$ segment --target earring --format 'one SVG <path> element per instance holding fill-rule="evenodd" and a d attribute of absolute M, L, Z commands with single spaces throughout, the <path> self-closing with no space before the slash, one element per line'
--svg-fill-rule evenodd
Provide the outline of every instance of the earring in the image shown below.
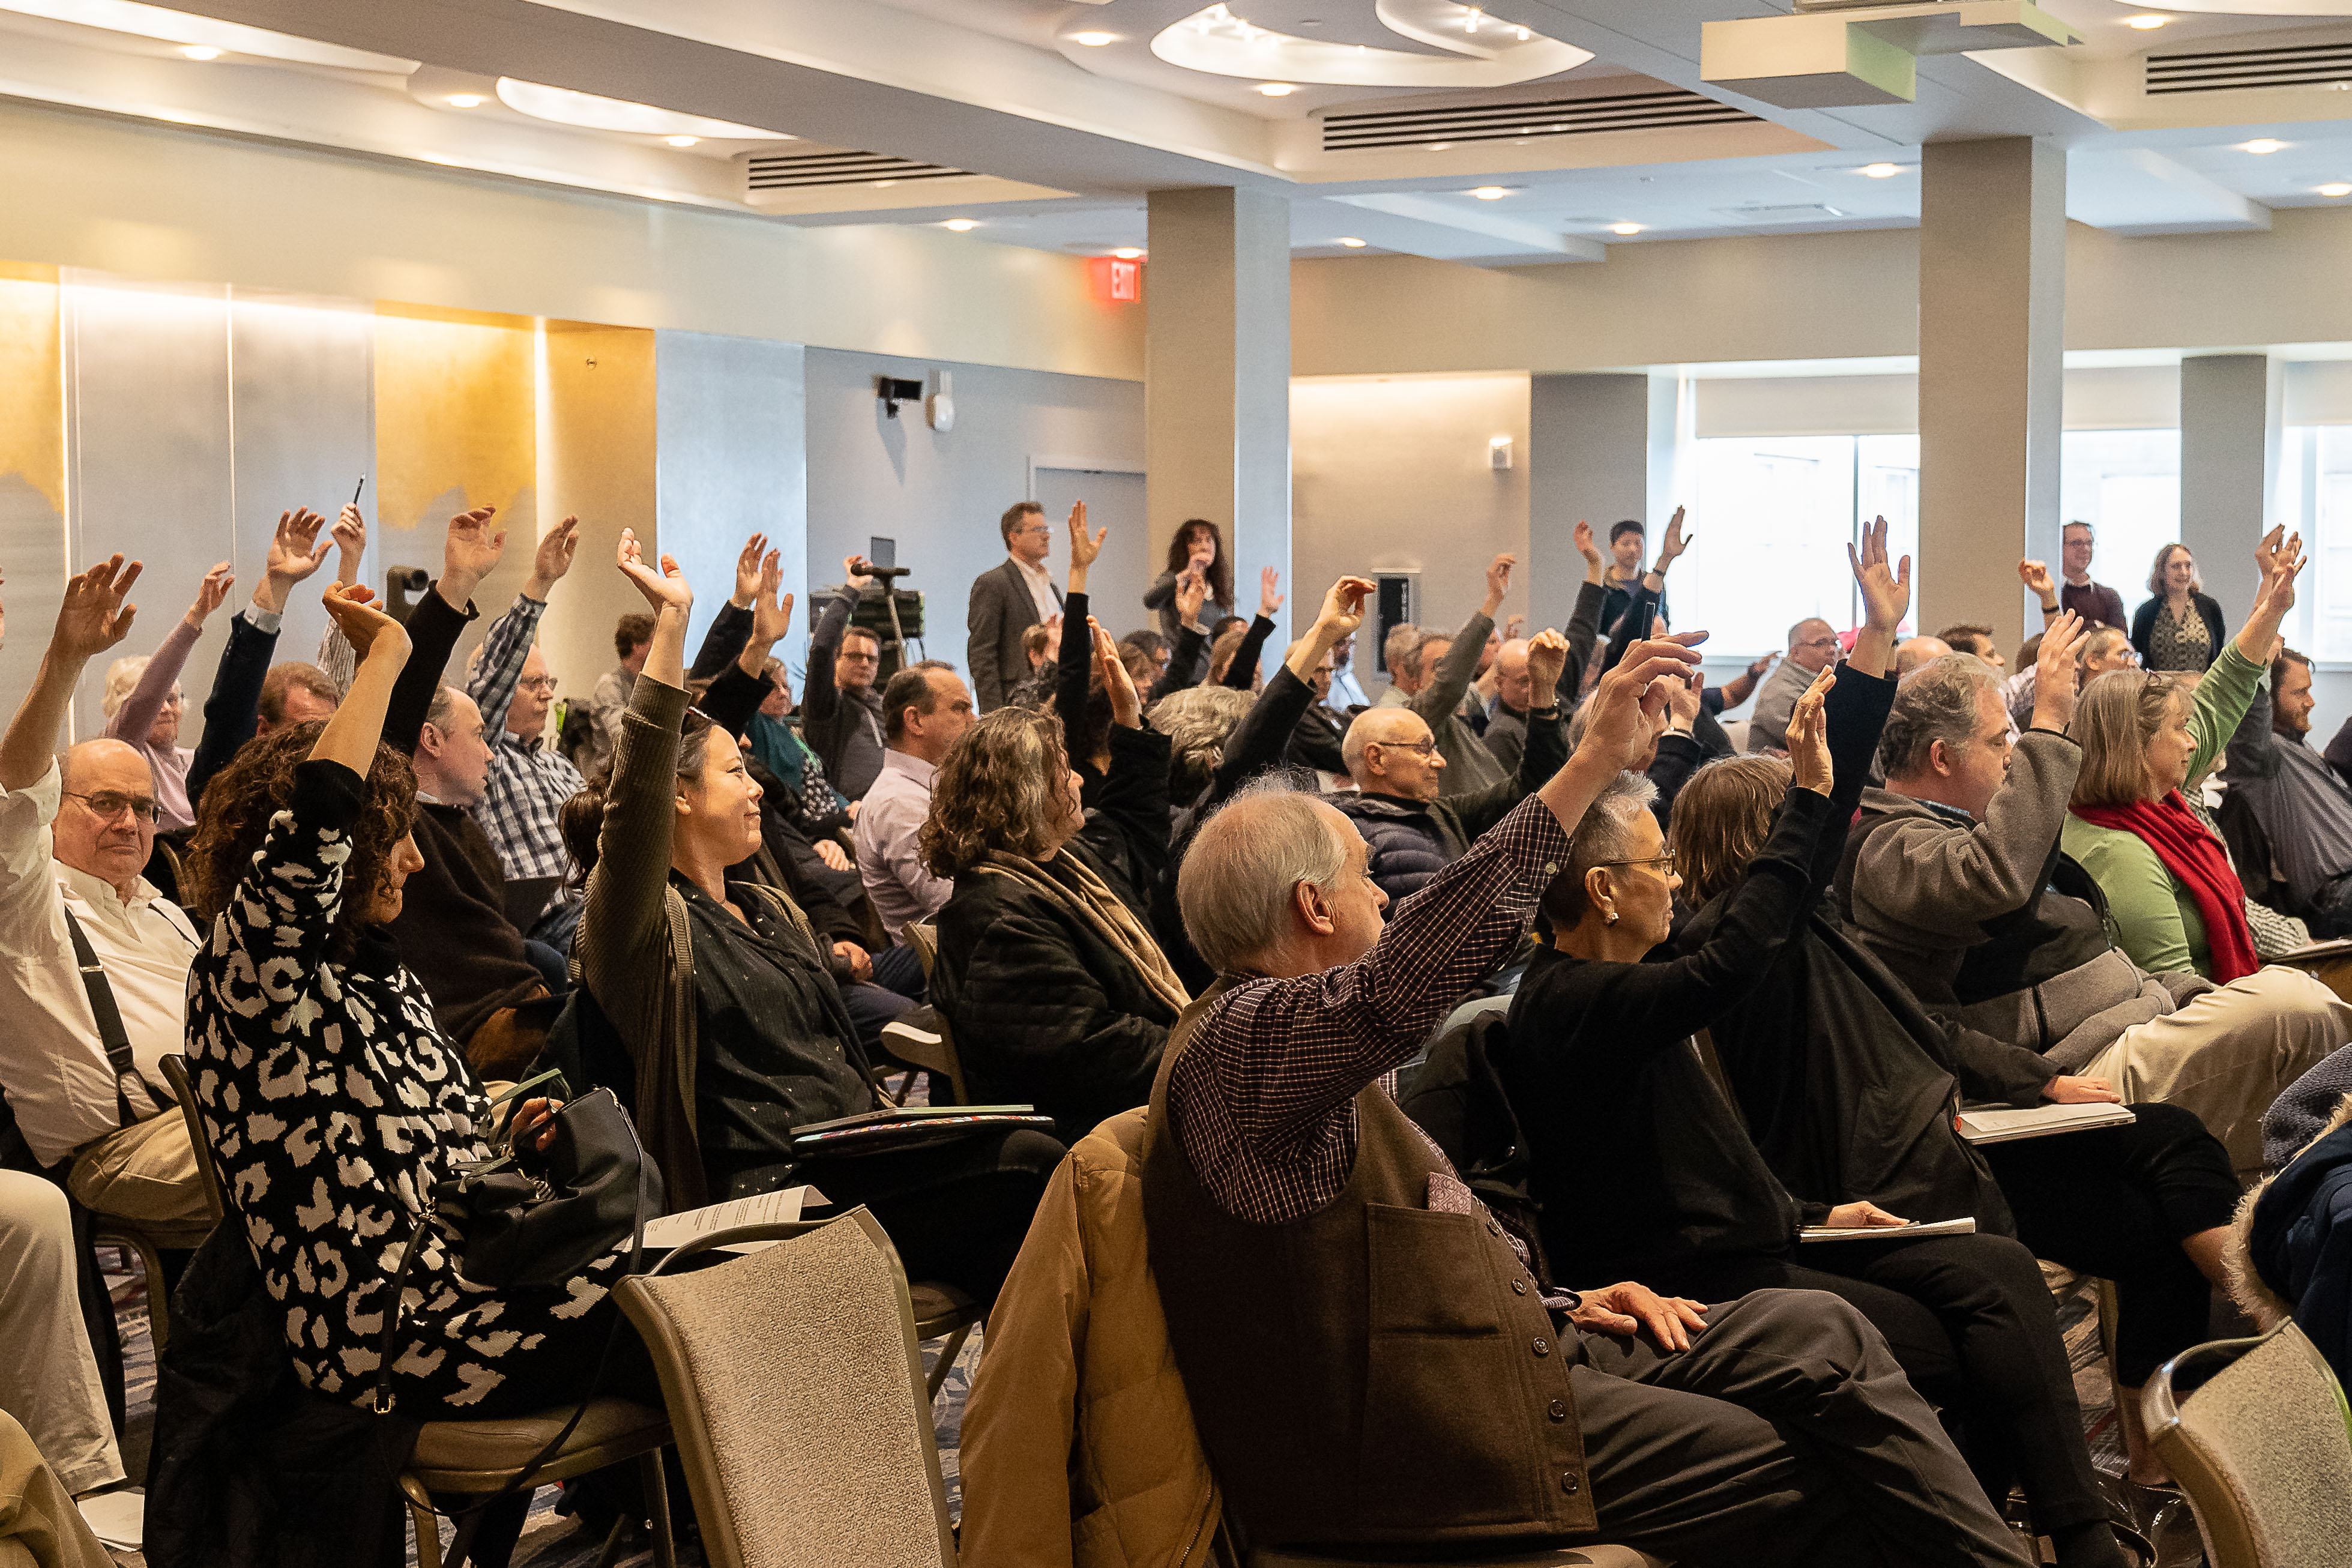
<path fill-rule="evenodd" d="M 1612 910 L 1604 915 L 1604 926 L 1613 926 L 1619 922 L 1620 918 L 1617 912 Z"/>

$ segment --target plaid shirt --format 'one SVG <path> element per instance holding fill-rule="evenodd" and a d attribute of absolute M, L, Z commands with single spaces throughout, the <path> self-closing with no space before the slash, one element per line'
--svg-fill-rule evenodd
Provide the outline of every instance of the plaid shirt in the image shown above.
<path fill-rule="evenodd" d="M 571 763 L 545 747 L 541 736 L 525 742 L 507 730 L 506 721 L 534 631 L 547 605 L 519 593 L 512 608 L 488 629 L 479 657 L 467 677 L 466 690 L 479 707 L 491 754 L 485 797 L 473 808 L 478 820 L 496 847 L 508 878 L 562 877 L 570 870 L 570 858 L 559 827 L 563 803 L 584 786 L 582 775 Z"/>
<path fill-rule="evenodd" d="M 1351 1173 L 1357 1134 L 1352 1100 L 1363 1088 L 1411 1058 L 1465 993 L 1507 956 L 1538 905 L 1542 891 L 1568 858 L 1570 837 L 1540 799 L 1527 799 L 1418 893 L 1402 901 L 1371 952 L 1350 964 L 1293 979 L 1236 979 L 1200 1019 L 1171 1075 L 1166 1098 L 1171 1130 L 1205 1188 L 1225 1212 L 1255 1223 L 1283 1224 L 1311 1213 L 1337 1198 Z"/>

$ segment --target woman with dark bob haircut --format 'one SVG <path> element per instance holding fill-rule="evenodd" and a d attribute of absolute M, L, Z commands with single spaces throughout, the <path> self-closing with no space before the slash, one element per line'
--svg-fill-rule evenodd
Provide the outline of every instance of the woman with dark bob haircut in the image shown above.
<path fill-rule="evenodd" d="M 587 874 L 585 907 L 575 949 L 588 996 L 628 1058 L 623 1088 L 676 1209 L 810 1183 L 835 1205 L 866 1205 L 891 1236 L 911 1279 L 947 1281 L 983 1302 L 993 1301 L 1063 1147 L 1034 1129 L 980 1128 L 950 1142 L 812 1160 L 791 1148 L 793 1129 L 879 1108 L 872 1070 L 831 972 L 831 952 L 785 890 L 756 879 L 763 795 L 733 734 L 688 708 L 682 646 L 694 594 L 671 556 L 648 565 L 631 530 L 622 530 L 616 563 L 655 612 L 650 650 L 629 702 L 608 780 L 572 797 L 563 814 L 569 845 Z"/>
<path fill-rule="evenodd" d="M 429 1226 L 398 1300 L 391 1284 L 434 1185 L 462 1163 L 489 1159 L 503 1141 L 493 1105 L 459 1048 L 438 1031 L 430 996 L 399 960 L 386 931 L 422 858 L 409 836 L 416 792 L 408 761 L 379 742 L 387 705 L 410 648 L 405 630 L 370 604 L 369 589 L 335 584 L 324 603 L 360 658 L 351 691 L 331 720 L 276 732 L 247 746 L 209 786 L 187 869 L 197 898 L 215 918 L 192 967 L 186 1057 L 208 1143 L 269 1296 L 283 1308 L 286 1341 L 300 1384 L 331 1399 L 368 1406 L 382 1379 L 395 1409 L 416 1420 L 501 1418 L 528 1414 L 583 1396 L 614 1320 L 608 1291 L 626 1262 L 626 1241 L 553 1287 L 493 1289 L 463 1278 L 457 1252 Z M 604 1386 L 657 1404 L 657 1384 L 634 1335 L 624 1335 Z M 527 1100 L 515 1119 L 518 1138 L 544 1147 L 554 1100 Z M 381 1373 L 385 1313 L 396 1314 L 391 1371 Z"/>
<path fill-rule="evenodd" d="M 1170 826 L 1167 738 L 1142 726 L 1138 693 L 1107 634 L 1089 619 L 1097 670 L 1111 700 L 1110 758 L 1096 812 L 1085 811 L 1058 719 L 1012 708 L 987 714 L 956 743 L 938 770 L 919 851 L 933 875 L 954 879 L 954 892 L 937 918 L 939 950 L 931 981 L 931 1000 L 952 1027 L 971 1088 L 982 1101 L 1031 1102 L 1055 1118 L 1059 1137 L 1074 1142 L 1101 1120 L 1146 1102 L 1169 1030 L 1191 998 L 1149 931 L 1149 891 L 1167 862 Z"/>

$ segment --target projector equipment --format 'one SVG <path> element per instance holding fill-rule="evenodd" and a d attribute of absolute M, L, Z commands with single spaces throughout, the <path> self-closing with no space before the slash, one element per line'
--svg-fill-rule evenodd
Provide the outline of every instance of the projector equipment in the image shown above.
<path fill-rule="evenodd" d="M 877 396 L 883 402 L 887 417 L 897 419 L 901 404 L 919 403 L 924 400 L 925 389 L 921 381 L 881 376 L 877 377 Z"/>
<path fill-rule="evenodd" d="M 383 610 L 394 621 L 404 625 L 418 601 L 430 586 L 432 577 L 426 568 L 412 566 L 393 566 L 386 570 Z"/>

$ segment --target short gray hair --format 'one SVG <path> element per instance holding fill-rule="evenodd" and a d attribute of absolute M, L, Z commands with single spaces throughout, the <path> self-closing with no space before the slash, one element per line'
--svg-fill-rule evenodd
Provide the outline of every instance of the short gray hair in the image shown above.
<path fill-rule="evenodd" d="M 1912 776 L 1927 765 L 1933 744 L 1940 740 L 1948 751 L 1958 752 L 1973 742 L 1979 723 L 1981 693 L 2001 694 L 2001 683 L 1991 668 L 1973 654 L 1955 652 L 1935 658 L 1902 679 L 1880 740 L 1878 758 L 1883 773 L 1891 780 Z"/>
<path fill-rule="evenodd" d="M 1412 623 L 1401 623 L 1389 629 L 1383 643 L 1383 668 L 1392 675 L 1401 668 L 1411 668 L 1412 661 L 1417 658 L 1420 642 L 1424 635 L 1423 628 Z"/>
<path fill-rule="evenodd" d="M 425 716 L 425 722 L 446 732 L 449 728 L 456 700 L 465 695 L 460 689 L 453 685 L 445 683 L 437 687 Z"/>
<path fill-rule="evenodd" d="M 1346 872 L 1349 845 L 1331 826 L 1335 812 L 1285 774 L 1273 774 L 1247 785 L 1204 821 L 1186 852 L 1178 878 L 1178 900 L 1185 932 L 1202 959 L 1215 973 L 1230 973 L 1278 942 L 1286 930 L 1286 912 L 1300 882 L 1335 892 Z"/>
<path fill-rule="evenodd" d="M 1222 763 L 1224 743 L 1255 700 L 1253 693 L 1215 685 L 1201 685 L 1180 690 L 1154 704 L 1149 715 L 1151 729 L 1166 735 L 1170 743 L 1171 800 L 1180 806 L 1196 798 Z"/>
<path fill-rule="evenodd" d="M 1632 846 L 1630 825 L 1656 800 L 1656 785 L 1643 774 L 1622 770 L 1610 779 L 1580 820 L 1572 835 L 1569 862 L 1546 892 L 1542 909 L 1558 928 L 1575 924 L 1589 905 L 1584 888 L 1585 875 L 1595 867 L 1625 860 Z"/>

